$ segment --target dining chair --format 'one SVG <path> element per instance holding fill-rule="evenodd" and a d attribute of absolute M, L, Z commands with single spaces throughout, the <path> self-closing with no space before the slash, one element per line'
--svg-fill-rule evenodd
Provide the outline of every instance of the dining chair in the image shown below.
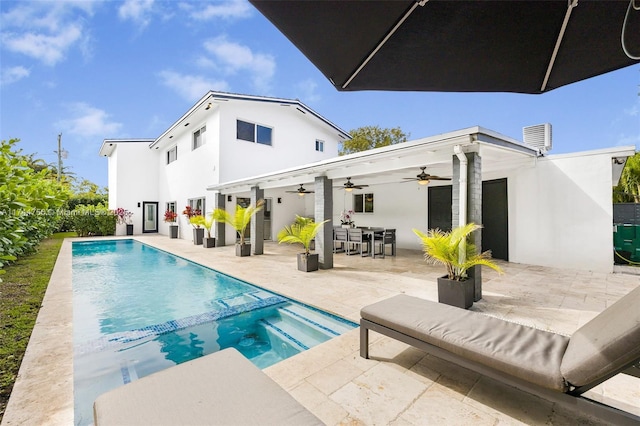
<path fill-rule="evenodd" d="M 334 227 L 333 238 L 333 253 L 341 253 L 346 251 L 349 248 L 344 246 L 348 243 L 348 236 L 347 229 L 339 227 Z"/>
<path fill-rule="evenodd" d="M 362 229 L 356 228 L 348 228 L 348 234 L 347 255 L 350 255 L 358 253 L 363 257 L 369 255 L 370 241 L 366 239 L 363 233 Z M 363 251 L 363 246 L 366 245 L 366 251 Z M 356 249 L 352 250 L 352 244 Z M 354 251 L 354 253 L 351 252 Z"/>
<path fill-rule="evenodd" d="M 375 235 L 374 244 L 380 244 L 380 250 L 379 257 L 384 258 L 386 254 L 385 246 L 391 244 L 391 255 L 394 256 L 396 255 L 396 229 L 385 229 L 383 233 Z M 374 258 L 375 256 L 375 245 L 374 247 Z"/>

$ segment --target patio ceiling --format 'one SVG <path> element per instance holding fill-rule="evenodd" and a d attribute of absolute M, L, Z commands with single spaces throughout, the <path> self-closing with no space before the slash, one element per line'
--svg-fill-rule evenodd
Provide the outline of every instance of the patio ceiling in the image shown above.
<path fill-rule="evenodd" d="M 452 177 L 453 146 L 459 145 L 467 152 L 477 152 L 481 155 L 483 173 L 517 168 L 533 164 L 534 159 L 539 155 L 538 150 L 524 145 L 518 141 L 480 127 L 475 127 L 454 132 L 339 157 L 275 172 L 208 186 L 208 190 L 229 194 L 245 192 L 256 186 L 265 189 L 283 188 L 294 190 L 301 184 L 312 184 L 317 176 L 325 176 L 333 181 L 335 187 L 341 187 L 348 176 L 356 184 L 360 183 L 372 186 L 382 184 L 407 182 L 404 178 L 415 177 L 420 171 L 419 167 L 426 166 L 429 174 L 446 177 Z"/>

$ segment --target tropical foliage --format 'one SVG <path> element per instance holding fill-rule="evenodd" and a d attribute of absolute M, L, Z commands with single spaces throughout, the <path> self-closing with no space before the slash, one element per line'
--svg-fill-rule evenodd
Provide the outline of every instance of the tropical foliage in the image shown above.
<path fill-rule="evenodd" d="M 477 253 L 476 246 L 468 241 L 468 237 L 475 231 L 481 228 L 481 226 L 470 222 L 469 224 L 456 228 L 449 232 L 444 232 L 438 229 L 431 229 L 426 234 L 414 228 L 413 231 L 422 241 L 425 260 L 435 264 L 443 264 L 447 269 L 447 279 L 459 281 L 466 277 L 466 271 L 477 265 L 489 267 L 502 274 L 501 268 L 492 261 L 490 251 L 486 251 L 482 253 Z M 461 246 L 465 256 L 461 262 L 460 257 L 460 250 Z"/>
<path fill-rule="evenodd" d="M 119 221 L 126 223 L 124 216 L 119 216 L 116 212 L 109 209 L 104 205 L 99 203 L 96 205 L 79 205 L 75 207 L 73 211 L 67 213 L 71 221 L 71 228 L 79 237 L 92 236 L 98 236 L 115 235 L 116 225 Z"/>
<path fill-rule="evenodd" d="M 310 247 L 312 241 L 323 226 L 328 220 L 316 224 L 313 219 L 296 216 L 296 220 L 291 226 L 286 226 L 278 233 L 277 238 L 279 243 L 297 244 L 301 244 L 303 247 L 307 256 L 310 254 Z"/>
<path fill-rule="evenodd" d="M 410 134 L 404 133 L 399 127 L 393 128 L 387 128 L 383 129 L 378 126 L 366 126 L 349 131 L 352 139 L 343 142 L 338 155 L 344 155 L 400 143 L 407 141 Z"/>
<path fill-rule="evenodd" d="M 263 208 L 264 200 L 258 200 L 255 206 L 251 205 L 244 207 L 236 205 L 235 213 L 230 213 L 224 209 L 220 208 L 217 208 L 213 211 L 212 216 L 215 221 L 226 223 L 235 229 L 239 235 L 240 240 L 239 243 L 244 245 L 245 241 L 245 237 L 246 229 L 249 224 L 252 217 Z"/>
<path fill-rule="evenodd" d="M 0 274 L 4 264 L 35 250 L 40 241 L 50 235 L 57 229 L 60 215 L 58 210 L 69 196 L 69 192 L 65 186 L 58 183 L 47 167 L 37 171 L 29 165 L 33 159 L 20 153 L 15 147 L 19 140 L 0 141 Z"/>
<path fill-rule="evenodd" d="M 620 203 L 627 202 L 636 203 L 640 203 L 640 153 L 636 153 L 633 157 L 629 157 L 627 160 L 621 175 L 619 183 L 613 190 L 613 203 Z"/>
<path fill-rule="evenodd" d="M 198 214 L 190 217 L 189 216 L 189 221 L 191 225 L 195 228 L 199 228 L 205 224 L 205 217 L 200 214 Z"/>

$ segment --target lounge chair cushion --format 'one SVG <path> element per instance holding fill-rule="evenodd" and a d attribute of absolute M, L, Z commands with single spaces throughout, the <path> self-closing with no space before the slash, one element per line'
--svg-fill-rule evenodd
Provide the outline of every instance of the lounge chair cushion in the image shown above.
<path fill-rule="evenodd" d="M 561 370 L 567 382 L 574 386 L 583 386 L 596 381 L 640 358 L 640 287 L 637 288 L 603 311 L 592 320 L 576 331 L 572 336 L 561 365 Z"/>
<path fill-rule="evenodd" d="M 106 393 L 97 398 L 94 404 L 94 419 L 96 426 L 117 425 L 320 425 L 324 424 L 235 349 L 226 349 L 215 353 L 156 373 Z"/>
<path fill-rule="evenodd" d="M 367 306 L 361 310 L 361 317 L 377 324 L 384 326 L 484 365 L 547 388 L 566 392 L 567 387 L 560 372 L 561 360 L 569 341 L 568 337 L 497 319 L 478 313 L 405 295 L 398 295 L 389 299 Z"/>

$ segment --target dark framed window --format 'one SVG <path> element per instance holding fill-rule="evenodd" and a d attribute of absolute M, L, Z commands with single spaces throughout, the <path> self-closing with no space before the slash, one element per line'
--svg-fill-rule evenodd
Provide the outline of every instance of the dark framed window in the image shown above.
<path fill-rule="evenodd" d="M 364 194 L 354 194 L 353 198 L 354 212 L 359 213 L 374 213 L 374 193 L 366 193 Z"/>
<path fill-rule="evenodd" d="M 203 127 L 197 130 L 193 133 L 193 139 L 192 150 L 194 150 L 198 148 L 203 145 L 204 145 L 205 142 L 205 138 L 206 126 L 203 126 Z"/>
<path fill-rule="evenodd" d="M 255 127 L 253 123 L 249 123 L 241 120 L 237 120 L 237 139 L 253 142 L 255 141 L 254 136 L 254 127 Z"/>
<path fill-rule="evenodd" d="M 206 198 L 202 197 L 201 198 L 197 198 L 191 199 L 188 200 L 188 205 L 191 207 L 192 211 L 200 211 L 200 214 L 205 215 L 205 199 Z"/>
<path fill-rule="evenodd" d="M 320 140 L 316 140 L 315 143 L 315 150 L 319 152 L 323 152 L 324 150 L 324 141 Z"/>
<path fill-rule="evenodd" d="M 273 129 L 269 127 L 264 126 L 240 120 L 237 120 L 237 139 L 272 146 L 272 135 Z"/>
<path fill-rule="evenodd" d="M 167 153 L 167 164 L 169 164 L 177 160 L 177 146 L 174 146 L 174 147 L 168 150 Z"/>

